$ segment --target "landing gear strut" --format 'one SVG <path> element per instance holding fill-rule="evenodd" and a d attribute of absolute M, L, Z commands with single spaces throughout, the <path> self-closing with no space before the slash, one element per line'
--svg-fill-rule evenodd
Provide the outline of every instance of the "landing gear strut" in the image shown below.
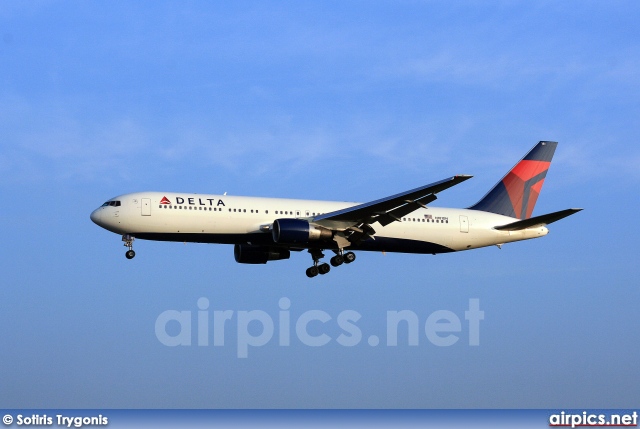
<path fill-rule="evenodd" d="M 310 253 L 313 259 L 314 265 L 310 267 L 306 270 L 306 275 L 310 278 L 314 277 L 320 274 L 324 275 L 330 271 L 330 267 L 328 263 L 323 263 L 319 264 L 320 259 L 324 257 L 324 255 L 320 249 L 309 249 L 309 253 Z"/>
<path fill-rule="evenodd" d="M 122 241 L 124 242 L 124 246 L 128 248 L 129 249 L 125 254 L 126 258 L 129 259 L 133 259 L 135 256 L 135 252 L 133 249 L 133 242 L 135 238 L 128 234 L 126 234 L 122 236 Z"/>
<path fill-rule="evenodd" d="M 310 278 L 317 276 L 319 274 L 325 274 L 329 272 L 331 268 L 329 264 L 325 263 L 319 263 L 320 259 L 324 257 L 324 255 L 320 249 L 308 249 L 313 259 L 314 265 L 310 267 L 306 270 L 306 275 Z M 348 264 L 352 262 L 356 259 L 356 255 L 352 252 L 343 253 L 343 249 L 333 251 L 337 254 L 329 259 L 332 267 L 338 267 L 344 263 Z"/>

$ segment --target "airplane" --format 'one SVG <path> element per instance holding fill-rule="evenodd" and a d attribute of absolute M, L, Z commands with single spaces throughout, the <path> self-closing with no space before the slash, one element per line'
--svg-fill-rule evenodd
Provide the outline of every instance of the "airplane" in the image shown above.
<path fill-rule="evenodd" d="M 107 230 L 122 236 L 128 260 L 136 256 L 133 247 L 134 239 L 181 242 L 233 244 L 236 263 L 264 264 L 270 261 L 289 259 L 292 251 L 308 250 L 314 264 L 305 271 L 308 277 L 327 274 L 332 267 L 321 261 L 327 249 L 335 253 L 329 262 L 334 267 L 352 263 L 356 258 L 354 251 L 370 251 L 431 254 L 447 253 L 474 249 L 541 237 L 548 234 L 547 225 L 583 210 L 573 208 L 533 217 L 532 213 L 557 146 L 557 141 L 540 141 L 477 203 L 465 209 L 432 207 L 439 193 L 473 177 L 468 175 L 456 175 L 440 181 L 366 203 L 290 199 L 166 192 L 142 192 L 125 194 L 110 199 L 90 214 L 91 221 Z"/>

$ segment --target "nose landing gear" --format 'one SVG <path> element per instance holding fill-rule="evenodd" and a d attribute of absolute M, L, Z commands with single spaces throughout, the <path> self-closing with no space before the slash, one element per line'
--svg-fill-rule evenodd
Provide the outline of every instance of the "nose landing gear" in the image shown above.
<path fill-rule="evenodd" d="M 122 236 L 122 241 L 124 242 L 124 246 L 128 248 L 129 249 L 125 254 L 126 258 L 129 259 L 133 259 L 135 256 L 135 252 L 133 249 L 133 242 L 135 238 L 128 234 L 126 234 Z"/>

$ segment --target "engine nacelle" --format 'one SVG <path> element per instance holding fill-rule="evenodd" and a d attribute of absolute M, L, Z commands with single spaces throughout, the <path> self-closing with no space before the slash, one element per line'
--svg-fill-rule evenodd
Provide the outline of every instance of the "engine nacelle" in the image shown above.
<path fill-rule="evenodd" d="M 286 259 L 290 259 L 290 251 L 286 249 L 264 246 L 257 246 L 242 244 L 236 244 L 234 247 L 234 255 L 236 262 L 247 264 L 265 264 L 269 261 Z"/>
<path fill-rule="evenodd" d="M 278 219 L 273 222 L 272 235 L 274 242 L 281 244 L 303 244 L 311 241 L 324 240 L 330 240 L 333 236 L 332 231 L 328 229 L 315 225 L 310 224 L 308 221 L 300 219 Z"/>

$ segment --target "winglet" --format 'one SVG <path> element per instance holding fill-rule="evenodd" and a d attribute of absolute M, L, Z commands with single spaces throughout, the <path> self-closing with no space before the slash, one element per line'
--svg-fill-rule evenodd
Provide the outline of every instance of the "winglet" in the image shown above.
<path fill-rule="evenodd" d="M 542 225 L 547 225 L 562 219 L 583 210 L 582 208 L 572 208 L 535 217 L 496 227 L 494 229 L 502 231 L 516 231 Z"/>

